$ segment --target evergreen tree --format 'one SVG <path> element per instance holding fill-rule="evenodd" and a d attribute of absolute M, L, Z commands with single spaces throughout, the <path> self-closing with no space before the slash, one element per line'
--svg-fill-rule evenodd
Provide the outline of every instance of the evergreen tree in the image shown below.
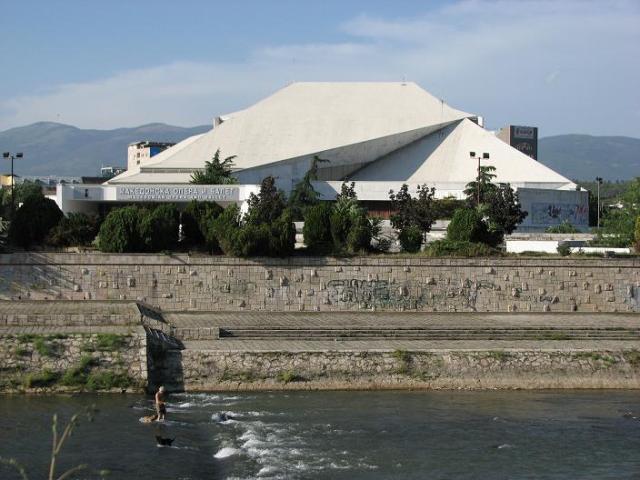
<path fill-rule="evenodd" d="M 211 161 L 206 161 L 204 171 L 198 170 L 191 175 L 190 183 L 195 184 L 208 184 L 213 185 L 234 184 L 238 182 L 232 175 L 232 170 L 234 165 L 232 161 L 236 157 L 235 155 L 227 157 L 223 160 L 220 160 L 220 149 L 218 149 L 213 156 Z"/>

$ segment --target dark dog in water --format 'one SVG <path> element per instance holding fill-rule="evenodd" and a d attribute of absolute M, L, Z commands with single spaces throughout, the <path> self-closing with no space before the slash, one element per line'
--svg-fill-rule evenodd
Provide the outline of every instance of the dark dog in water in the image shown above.
<path fill-rule="evenodd" d="M 167 438 L 162 437 L 158 435 L 155 436 L 157 443 L 158 446 L 171 446 L 172 444 L 175 439 Z"/>

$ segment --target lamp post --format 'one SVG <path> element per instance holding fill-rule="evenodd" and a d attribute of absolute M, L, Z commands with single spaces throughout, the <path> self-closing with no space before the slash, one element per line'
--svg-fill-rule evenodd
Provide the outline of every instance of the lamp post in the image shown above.
<path fill-rule="evenodd" d="M 470 157 L 473 159 L 477 158 L 478 162 L 477 171 L 477 205 L 480 206 L 480 178 L 481 174 L 480 163 L 481 159 L 485 159 L 487 160 L 490 158 L 490 154 L 486 152 L 483 153 L 481 157 L 480 153 L 476 156 L 476 151 L 470 151 Z"/>
<path fill-rule="evenodd" d="M 597 187 L 597 227 L 599 230 L 600 226 L 600 186 L 603 182 L 603 178 L 601 177 L 596 177 Z"/>
<path fill-rule="evenodd" d="M 23 153 L 19 152 L 14 155 L 9 152 L 3 152 L 3 158 L 11 160 L 11 219 L 13 220 L 14 215 L 15 211 L 15 187 L 14 166 L 14 160 L 15 158 L 19 159 L 23 158 Z"/>

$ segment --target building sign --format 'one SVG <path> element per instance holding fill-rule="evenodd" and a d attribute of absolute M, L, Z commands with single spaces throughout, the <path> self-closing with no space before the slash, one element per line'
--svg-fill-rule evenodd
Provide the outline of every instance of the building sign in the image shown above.
<path fill-rule="evenodd" d="M 535 128 L 531 127 L 514 126 L 513 133 L 513 138 L 522 139 L 535 139 Z"/>
<path fill-rule="evenodd" d="M 201 201 L 230 202 L 239 200 L 239 186 L 211 185 L 141 185 L 139 186 L 118 186 L 116 192 L 116 201 L 136 201 L 163 202 L 186 201 L 196 200 Z"/>

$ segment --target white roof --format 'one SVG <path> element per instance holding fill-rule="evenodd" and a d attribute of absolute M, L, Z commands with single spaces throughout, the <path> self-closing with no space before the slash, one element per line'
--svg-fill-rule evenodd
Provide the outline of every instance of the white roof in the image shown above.
<path fill-rule="evenodd" d="M 493 134 L 468 119 L 464 119 L 448 126 L 413 143 L 397 150 L 371 163 L 348 177 L 352 181 L 398 181 L 417 184 L 426 183 L 456 183 L 465 184 L 475 179 L 477 174 L 477 159 L 469 157 L 472 151 L 481 156 L 485 152 L 491 156 L 488 160 L 481 159 L 481 165 L 496 166 L 496 182 L 519 184 L 556 184 L 556 188 L 560 187 L 575 188 L 575 184 L 571 181 L 499 139 Z"/>
<path fill-rule="evenodd" d="M 222 157 L 236 155 L 234 162 L 237 169 L 246 169 L 386 137 L 452 122 L 473 115 L 450 107 L 412 82 L 385 83 L 381 82 L 336 82 L 330 83 L 293 83 L 247 109 L 222 117 L 227 119 L 211 131 L 198 137 L 192 137 L 158 154 L 140 170 L 113 179 L 108 183 L 120 183 L 133 176 L 154 169 L 202 169 L 206 161 L 211 159 L 216 150 L 220 149 Z"/>

